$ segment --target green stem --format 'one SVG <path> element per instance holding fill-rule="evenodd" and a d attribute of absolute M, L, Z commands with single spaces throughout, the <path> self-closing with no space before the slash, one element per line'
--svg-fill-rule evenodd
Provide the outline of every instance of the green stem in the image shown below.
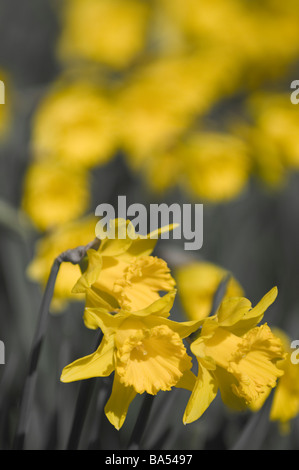
<path fill-rule="evenodd" d="M 37 376 L 37 368 L 40 356 L 41 350 L 47 327 L 49 310 L 53 295 L 57 277 L 61 263 L 66 262 L 70 262 L 73 264 L 79 264 L 86 255 L 87 250 L 92 248 L 97 249 L 100 242 L 96 237 L 92 242 L 85 246 L 80 246 L 74 249 L 68 250 L 64 252 L 54 260 L 42 300 L 38 318 L 38 322 L 35 333 L 31 350 L 29 362 L 29 368 L 24 387 L 21 403 L 18 426 L 13 445 L 14 449 L 19 450 L 23 449 L 26 434 L 28 430 Z"/>
<path fill-rule="evenodd" d="M 248 422 L 243 431 L 234 445 L 231 450 L 258 450 L 261 448 L 266 436 L 269 429 L 269 423 L 270 425 L 269 416 L 270 412 L 273 398 L 273 389 L 270 395 L 267 399 L 263 406 L 259 411 L 254 413 L 250 418 Z"/>
<path fill-rule="evenodd" d="M 96 382 L 96 378 L 89 378 L 91 379 L 81 381 L 80 388 L 75 411 L 71 430 L 67 446 L 67 450 L 76 450 L 79 444 L 82 431 L 85 420 Z M 96 347 L 97 348 L 102 340 L 103 336 L 102 331 L 99 338 L 97 338 Z"/>
<path fill-rule="evenodd" d="M 140 448 L 140 443 L 150 414 L 155 396 L 153 395 L 146 394 L 134 428 L 128 445 L 128 450 L 136 450 Z"/>
<path fill-rule="evenodd" d="M 26 379 L 21 404 L 19 421 L 14 443 L 14 448 L 19 450 L 23 448 L 25 437 L 29 424 L 30 413 L 34 396 L 37 374 L 37 367 L 40 355 L 41 349 L 47 326 L 48 320 L 48 313 L 53 294 L 56 281 L 61 262 L 59 258 L 56 258 L 53 264 L 43 297 L 38 318 L 38 322 L 31 350 L 28 373 Z"/>

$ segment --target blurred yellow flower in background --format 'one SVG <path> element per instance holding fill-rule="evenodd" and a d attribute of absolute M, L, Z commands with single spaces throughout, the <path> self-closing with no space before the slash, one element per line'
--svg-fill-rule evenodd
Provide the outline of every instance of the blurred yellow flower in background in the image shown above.
<path fill-rule="evenodd" d="M 191 320 L 200 320 L 209 316 L 212 308 L 216 292 L 222 281 L 229 277 L 223 299 L 230 297 L 241 297 L 244 293 L 243 289 L 239 283 L 228 271 L 217 265 L 209 262 L 202 261 L 198 262 L 193 262 L 180 267 L 176 268 L 174 275 L 177 285 L 178 294 L 185 313 Z"/>
<path fill-rule="evenodd" d="M 106 416 L 116 429 L 120 429 L 126 418 L 128 407 L 137 394 L 147 393 L 155 396 L 160 390 L 167 391 L 176 386 L 190 388 L 194 378 L 190 370 L 192 366 L 191 358 L 188 354 L 182 340 L 198 328 L 198 322 L 191 322 L 179 323 L 168 319 L 175 295 L 174 290 L 144 309 L 131 312 L 122 310 L 115 315 L 111 315 L 104 309 L 98 308 L 89 309 L 89 315 L 93 316 L 98 328 L 102 330 L 104 337 L 98 349 L 92 354 L 75 361 L 64 368 L 61 375 L 61 382 L 70 382 L 95 377 L 108 376 L 114 371 L 114 380 L 111 395 L 105 407 Z"/>
<path fill-rule="evenodd" d="M 50 334 L 50 368 L 55 366 L 67 344 L 70 355 L 60 377 L 63 383 L 98 377 L 112 377 L 99 383 L 101 413 L 96 418 L 87 401 L 74 409 L 73 428 L 69 426 L 74 387 L 64 392 L 58 400 L 47 400 L 54 383 L 47 372 L 41 378 L 34 402 L 32 374 L 24 387 L 17 381 L 13 384 L 27 410 L 16 409 L 8 379 L 1 400 L 5 414 L 0 432 L 5 448 L 11 444 L 12 421 L 17 425 L 14 446 L 31 447 L 56 446 L 104 448 L 111 436 L 110 423 L 119 431 L 135 396 L 182 388 L 191 393 L 184 405 L 184 425 L 200 418 L 218 394 L 229 410 L 256 413 L 273 396 L 271 411 L 266 419 L 274 422 L 258 446 L 295 446 L 292 434 L 287 441 L 278 441 L 274 428 L 286 433 L 299 415 L 299 367 L 291 361 L 292 353 L 287 335 L 264 322 L 264 314 L 276 299 L 277 289 L 273 288 L 253 307 L 243 288 L 256 292 L 270 280 L 286 289 L 274 317 L 283 325 L 296 325 L 296 231 L 296 197 L 299 162 L 299 105 L 292 104 L 290 85 L 299 71 L 299 0 L 70 0 L 39 2 L 39 8 L 13 14 L 17 3 L 2 1 L 0 9 L 1 59 L 6 70 L 0 69 L 0 79 L 5 85 L 6 104 L 0 104 L 0 218 L 3 283 L 1 304 L 12 312 L 12 323 L 3 318 L 3 325 L 29 325 L 29 329 L 19 328 L 20 337 L 12 340 L 21 345 L 7 378 L 17 377 L 13 370 L 23 366 L 26 350 L 37 368 L 42 339 L 31 351 L 26 348 L 30 338 L 32 305 L 42 300 L 36 338 L 48 313 L 49 291 L 45 289 L 54 260 L 63 252 L 80 247 L 77 258 L 60 264 L 50 308 L 52 315 L 81 310 L 83 330 L 73 329 L 73 338 Z M 162 206 L 204 204 L 208 231 L 216 236 L 206 240 L 203 257 L 196 251 L 184 253 L 181 242 L 154 252 L 160 234 L 173 230 L 173 224 L 140 236 L 130 220 L 114 219 L 105 233 L 94 214 L 93 203 L 111 207 L 110 218 L 121 193 L 133 203 L 127 217 L 133 217 L 134 203 L 158 206 L 163 221 Z M 176 425 L 181 396 L 166 417 L 170 401 L 165 393 L 165 411 L 159 403 L 138 446 L 216 448 L 243 431 L 244 416 L 232 421 L 227 409 L 216 409 L 217 418 L 187 431 Z M 148 424 L 136 399 L 137 427 L 122 429 L 117 445 L 125 443 Z M 229 259 L 233 241 L 229 234 L 237 234 L 239 247 L 249 247 L 243 257 L 234 255 L 229 265 L 236 273 L 207 260 Z M 81 352 L 90 329 L 102 340 L 97 350 L 85 357 Z M 256 440 L 245 431 L 235 447 L 250 447 Z M 32 256 L 24 277 L 23 250 L 28 248 Z M 171 320 L 170 312 L 176 299 L 174 315 L 186 315 L 182 323 Z M 53 417 L 59 416 L 54 434 L 47 427 Z M 68 315 L 60 315 L 59 325 L 68 328 Z M 85 427 L 75 429 L 78 417 L 87 419 Z M 109 400 L 101 401 L 110 383 L 112 388 Z M 248 257 L 259 271 L 256 277 L 248 265 Z M 29 430 L 26 412 L 36 418 Z M 118 215 L 125 213 L 119 204 Z M 153 222 L 151 210 L 147 222 Z"/>
<path fill-rule="evenodd" d="M 46 161 L 32 162 L 29 166 L 25 174 L 22 204 L 23 209 L 30 218 L 33 223 L 39 230 L 44 231 L 76 219 L 84 214 L 89 208 L 90 198 L 89 176 L 84 170 L 69 166 L 59 162 Z"/>
<path fill-rule="evenodd" d="M 291 168 L 295 170 L 299 170 L 299 148 L 298 135 L 299 117 L 298 108 L 290 101 L 290 94 L 282 93 L 265 93 L 252 96 L 247 105 L 253 119 L 254 126 L 262 135 L 265 140 L 271 143 L 276 150 L 280 158 L 283 165 L 287 168 Z M 263 158 L 263 155 L 259 154 L 257 158 Z"/>
<path fill-rule="evenodd" d="M 129 75 L 120 88 L 118 99 L 118 107 L 120 115 L 125 125 L 121 127 L 121 146 L 126 150 L 129 162 L 133 169 L 138 168 L 145 158 L 163 150 L 175 144 L 185 130 L 189 128 L 195 119 L 207 112 L 221 94 L 226 94 L 232 85 L 224 78 L 229 76 L 226 63 L 222 56 L 199 54 L 186 52 L 173 55 L 162 56 L 148 61 Z"/>
<path fill-rule="evenodd" d="M 70 82 L 57 81 L 42 99 L 37 108 L 32 122 L 32 151 L 35 159 L 42 159 L 49 158 L 62 161 L 66 164 L 80 166 L 88 168 L 106 163 L 114 154 L 117 144 L 117 137 L 114 104 L 110 93 L 90 81 L 78 79 Z"/>
<path fill-rule="evenodd" d="M 45 235 L 36 243 L 34 256 L 27 269 L 27 274 L 30 279 L 38 283 L 44 288 L 48 280 L 51 268 L 55 258 L 65 251 L 82 245 L 86 245 L 95 238 L 95 227 L 98 219 L 93 216 L 86 216 L 86 217 L 65 224 L 59 227 Z M 82 274 L 79 266 L 64 262 L 61 264 L 56 281 L 51 307 L 53 312 L 58 312 L 63 310 L 70 301 L 75 302 L 84 300 L 84 295 L 73 295 L 72 288 Z"/>
<path fill-rule="evenodd" d="M 195 0 L 187 0 L 183 3 L 179 0 L 162 0 L 162 4 L 170 20 L 176 23 L 185 36 L 187 41 L 201 49 L 211 51 L 218 50 L 237 64 L 239 71 L 239 84 L 242 88 L 255 85 L 267 78 L 273 78 L 285 73 L 285 67 L 295 60 L 298 55 L 298 43 L 299 35 L 298 31 L 299 11 L 298 4 L 293 0 L 287 3 L 283 3 L 276 0 L 268 0 L 256 3 L 236 0 L 229 0 L 225 2 L 218 0 L 212 2 L 206 0 L 199 2 Z M 278 29 L 282 36 L 277 34 Z M 283 35 L 284 41 L 280 40 Z"/>
<path fill-rule="evenodd" d="M 298 172 L 299 168 L 299 146 L 297 137 L 299 121 L 299 117 L 297 106 L 291 103 L 290 94 L 269 92 L 260 92 L 252 93 L 244 105 L 246 110 L 247 117 L 247 121 L 243 120 L 235 121 L 231 124 L 231 132 L 243 139 L 246 143 L 252 164 L 252 174 L 256 176 L 270 188 L 281 188 L 287 183 L 289 172 Z"/>
<path fill-rule="evenodd" d="M 200 62 L 188 57 L 171 57 L 154 60 L 138 69 L 125 81 L 120 89 L 118 101 L 119 112 L 125 124 L 121 129 L 121 143 L 128 155 L 128 160 L 133 168 L 138 166 L 144 157 L 161 148 L 168 142 L 172 142 L 189 123 L 197 107 L 196 103 L 200 100 L 199 90 L 200 84 L 198 77 L 198 73 L 200 69 Z"/>
<path fill-rule="evenodd" d="M 62 18 L 62 32 L 57 51 L 58 56 L 65 62 L 81 59 L 89 60 L 101 63 L 117 69 L 125 67 L 130 64 L 141 51 L 146 41 L 146 32 L 149 9 L 146 3 L 135 0 L 72 0 L 64 2 Z"/>
<path fill-rule="evenodd" d="M 11 78 L 6 70 L 0 69 L 0 79 L 2 83 L 0 83 L 0 141 L 6 138 L 10 129 L 12 121 L 12 115 L 13 109 L 12 103 L 13 99 L 13 87 Z"/>
<path fill-rule="evenodd" d="M 233 134 L 216 132 L 204 132 L 200 130 L 196 133 L 175 138 L 163 148 L 162 140 L 156 151 L 152 151 L 146 155 L 146 150 L 129 152 L 127 157 L 133 169 L 139 168 L 141 177 L 143 177 L 152 191 L 163 193 L 172 188 L 179 187 L 192 199 L 199 199 L 209 203 L 227 202 L 240 196 L 247 186 L 252 170 L 252 162 L 250 156 L 250 150 L 245 140 Z M 148 144 L 147 151 L 152 147 Z"/>
<path fill-rule="evenodd" d="M 250 174 L 250 162 L 248 154 L 248 150 L 245 142 L 238 138 L 229 134 L 213 132 L 199 132 L 190 136 L 182 146 L 179 151 L 180 156 L 184 161 L 184 172 L 186 191 L 195 197 L 212 202 L 226 201 L 234 198 L 240 195 L 242 191 L 246 188 Z"/>
<path fill-rule="evenodd" d="M 182 158 L 178 158 L 176 148 L 170 146 L 170 148 L 160 152 L 154 152 L 145 159 L 140 170 L 140 177 L 142 177 L 151 191 L 159 195 L 163 195 L 178 186 L 183 173 L 184 165 Z"/>
<path fill-rule="evenodd" d="M 273 139 L 267 137 L 265 133 L 256 125 L 243 122 L 232 123 L 231 129 L 232 133 L 243 138 L 247 145 L 249 157 L 251 161 L 251 173 L 264 185 L 268 188 L 274 190 L 281 188 L 285 184 L 287 177 L 287 169 L 282 157 L 280 150 L 273 140 Z"/>
<path fill-rule="evenodd" d="M 299 370 L 298 363 L 292 363 L 291 356 L 293 351 L 290 346 L 291 342 L 287 334 L 281 330 L 276 329 L 275 332 L 276 336 L 280 337 L 286 353 L 286 357 L 278 365 L 285 374 L 279 379 L 278 384 L 274 392 L 273 400 L 270 413 L 270 420 L 279 422 L 281 432 L 284 433 L 289 432 L 290 428 L 291 420 L 295 418 L 299 413 Z"/>
<path fill-rule="evenodd" d="M 247 140 L 236 132 L 214 126 L 213 110 L 227 98 L 252 92 L 266 80 L 275 80 L 290 67 L 298 54 L 299 8 L 293 0 L 287 5 L 271 0 L 252 5 L 234 0 L 209 2 L 167 0 L 144 2 L 133 0 L 75 0 L 64 2 L 61 9 L 61 34 L 57 51 L 66 70 L 70 63 L 87 70 L 91 63 L 98 68 L 99 75 L 107 81 L 108 87 L 94 86 L 88 80 L 63 87 L 54 86 L 41 102 L 34 119 L 32 145 L 36 157 L 49 156 L 90 167 L 107 162 L 120 147 L 130 169 L 144 179 L 151 190 L 160 192 L 180 186 L 190 197 L 213 203 L 226 202 L 241 195 L 253 171 L 273 186 L 280 183 L 285 176 L 277 146 L 288 145 L 288 164 L 294 168 L 298 165 L 296 143 L 292 135 L 296 124 L 289 111 L 276 113 L 279 123 L 269 123 L 270 127 L 280 125 L 282 135 L 278 144 L 273 137 L 273 129 L 256 124 L 246 131 Z M 287 40 L 281 41 L 277 31 L 283 31 Z M 109 73 L 109 67 L 118 69 L 117 76 Z"/>
<path fill-rule="evenodd" d="M 277 379 L 283 375 L 283 371 L 278 367 L 277 362 L 285 357 L 282 343 L 278 337 L 274 335 L 267 324 L 257 326 L 262 319 L 265 311 L 274 301 L 277 295 L 277 289 L 273 288 L 261 300 L 253 309 L 250 301 L 243 297 L 226 298 L 221 304 L 215 315 L 202 321 L 202 327 L 200 335 L 191 345 L 191 350 L 198 360 L 198 378 L 184 413 L 184 422 L 189 423 L 199 418 L 214 399 L 219 388 L 222 400 L 231 410 L 244 410 L 254 404 L 272 388 L 276 386 Z"/>

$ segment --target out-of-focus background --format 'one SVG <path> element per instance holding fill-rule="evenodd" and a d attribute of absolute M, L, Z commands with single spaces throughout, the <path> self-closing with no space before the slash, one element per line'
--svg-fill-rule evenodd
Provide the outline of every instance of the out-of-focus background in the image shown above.
<path fill-rule="evenodd" d="M 43 290 L 54 258 L 64 250 L 88 243 L 94 238 L 95 210 L 100 203 L 117 204 L 118 195 L 127 195 L 127 203 L 204 204 L 203 247 L 197 251 L 184 251 L 183 240 L 160 240 L 157 246 L 157 254 L 167 261 L 175 278 L 181 267 L 200 263 L 195 296 L 203 306 L 211 300 L 223 272 L 229 271 L 243 288 L 246 297 L 255 305 L 266 292 L 276 285 L 280 294 L 265 319 L 269 325 L 282 329 L 293 340 L 299 339 L 299 209 L 299 106 L 291 103 L 291 82 L 299 77 L 299 5 L 297 1 L 263 0 L 76 0 L 0 0 L 0 79 L 5 83 L 5 104 L 0 107 L 0 339 L 5 345 L 5 364 L 0 365 L 0 449 L 11 448 L 19 416 L 19 407 Z M 94 333 L 82 325 L 84 303 L 70 292 L 79 275 L 79 267 L 65 264 L 59 273 L 47 332 L 38 369 L 38 377 L 30 425 L 24 445 L 29 449 L 66 448 L 80 383 L 62 384 L 59 379 L 62 368 L 71 361 L 93 351 Z M 234 447 L 242 436 L 249 447 L 272 449 L 298 449 L 299 420 L 296 412 L 286 431 L 263 415 L 257 415 L 255 424 L 250 413 L 231 413 L 218 396 L 200 420 L 185 427 L 181 422 L 188 395 L 185 391 L 175 390 L 156 396 L 152 416 L 143 439 L 143 448 L 188 449 L 225 449 Z M 93 395 L 81 437 L 80 448 L 118 449 L 125 445 L 138 413 L 140 397 L 132 405 L 125 424 L 119 433 L 111 427 L 102 412 L 103 391 L 100 387 Z M 173 317 L 180 320 L 189 319 L 185 308 L 183 286 L 174 306 Z M 205 272 L 206 263 L 212 264 L 218 273 Z"/>

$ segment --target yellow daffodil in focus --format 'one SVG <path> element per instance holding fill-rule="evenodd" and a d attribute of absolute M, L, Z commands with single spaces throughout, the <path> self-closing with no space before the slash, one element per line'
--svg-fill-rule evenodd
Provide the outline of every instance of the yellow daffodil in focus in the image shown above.
<path fill-rule="evenodd" d="M 211 202 L 224 202 L 239 196 L 246 187 L 249 178 L 250 170 L 250 161 L 248 155 L 248 151 L 245 142 L 229 134 L 216 133 L 212 132 L 200 132 L 189 137 L 186 142 L 182 144 L 179 152 L 184 161 L 184 172 L 185 180 L 184 185 L 188 191 L 195 197 Z"/>
<path fill-rule="evenodd" d="M 292 354 L 296 355 L 296 351 L 290 348 L 291 340 L 282 330 L 276 330 L 275 333 L 282 340 L 286 353 L 286 357 L 278 365 L 285 374 L 279 379 L 278 384 L 274 392 L 273 400 L 270 413 L 270 420 L 279 422 L 281 433 L 289 433 L 291 420 L 295 418 L 299 413 L 299 370 L 298 359 L 296 356 L 295 363 L 292 359 Z"/>
<path fill-rule="evenodd" d="M 216 396 L 219 388 L 222 400 L 230 409 L 239 410 L 249 408 L 276 386 L 277 379 L 283 375 L 283 371 L 278 367 L 278 361 L 284 358 L 284 352 L 281 340 L 274 335 L 267 324 L 257 326 L 262 319 L 265 311 L 274 301 L 277 295 L 277 288 L 272 288 L 253 309 L 249 299 L 241 297 L 234 297 L 223 300 L 215 316 L 203 320 L 200 336 L 191 345 L 191 350 L 198 360 L 198 374 L 197 381 L 187 405 L 183 419 L 185 423 L 193 422 L 201 416 Z"/>
<path fill-rule="evenodd" d="M 113 155 L 116 147 L 115 117 L 113 101 L 109 93 L 92 83 L 82 80 L 68 82 L 61 80 L 42 99 L 37 109 L 33 120 L 32 133 L 32 146 L 34 157 L 38 159 L 50 158 L 59 160 L 69 164 L 88 168 L 106 163 Z"/>
<path fill-rule="evenodd" d="M 64 5 L 62 23 L 62 34 L 58 46 L 58 55 L 62 60 L 67 61 L 74 59 L 83 59 L 98 62 L 117 69 L 129 65 L 141 51 L 145 43 L 148 14 L 148 8 L 145 2 L 141 2 L 137 0 L 67 0 Z"/>
<path fill-rule="evenodd" d="M 157 238 L 151 238 L 151 233 L 144 237 L 136 236 L 133 225 L 123 219 L 117 219 L 111 222 L 110 230 L 116 234 L 116 238 L 106 238 L 102 240 L 98 250 L 88 250 L 87 255 L 88 259 L 86 270 L 77 282 L 72 291 L 74 293 L 86 294 L 86 307 L 84 315 L 84 320 L 87 327 L 92 328 L 98 328 L 94 320 L 94 315 L 90 316 L 88 307 L 101 307 L 111 311 L 122 309 L 129 311 L 136 311 L 146 307 L 160 298 L 160 292 L 168 292 L 174 288 L 175 282 L 165 261 L 157 257 L 150 256 L 157 242 Z M 171 230 L 171 226 L 157 230 L 157 236 L 164 230 Z M 124 236 L 120 238 L 117 234 L 119 227 Z"/>
<path fill-rule="evenodd" d="M 25 175 L 22 205 L 23 209 L 30 218 L 35 226 L 42 231 L 48 230 L 75 219 L 83 215 L 88 208 L 90 200 L 89 183 L 87 172 L 58 162 L 45 160 L 40 162 L 34 162 L 29 166 Z"/>
<path fill-rule="evenodd" d="M 70 382 L 95 377 L 109 376 L 114 370 L 114 381 L 111 395 L 105 407 L 106 416 L 116 429 L 120 429 L 126 418 L 128 407 L 136 395 L 145 393 L 156 395 L 160 390 L 168 391 L 175 386 L 185 388 L 190 390 L 194 384 L 195 378 L 191 370 L 192 362 L 183 343 L 183 339 L 187 337 L 198 328 L 198 322 L 190 322 L 180 323 L 167 319 L 175 297 L 175 291 L 169 293 L 144 309 L 133 312 L 122 310 L 115 315 L 110 315 L 105 309 L 97 308 L 89 309 L 89 315 L 93 317 L 97 327 L 102 330 L 104 337 L 98 349 L 92 354 L 77 360 L 64 368 L 61 377 L 61 382 Z"/>
<path fill-rule="evenodd" d="M 88 216 L 68 223 L 52 231 L 48 234 L 42 237 L 36 244 L 34 257 L 27 269 L 27 273 L 30 279 L 38 283 L 44 288 L 48 280 L 51 268 L 55 258 L 65 251 L 82 245 L 86 245 L 94 239 L 97 220 L 94 216 Z M 70 301 L 84 301 L 84 296 L 76 295 L 72 294 L 72 288 L 81 275 L 80 266 L 70 263 L 63 262 L 60 267 L 55 286 L 53 298 L 51 305 L 51 312 L 57 312 L 62 311 Z"/>
<path fill-rule="evenodd" d="M 194 262 L 177 268 L 174 274 L 175 279 L 177 283 L 177 288 L 181 303 L 185 313 L 192 320 L 200 320 L 209 316 L 213 305 L 215 294 L 221 283 L 229 276 L 226 287 L 225 293 L 223 298 L 234 297 L 238 297 L 243 296 L 244 292 L 241 286 L 235 278 L 231 276 L 229 272 L 221 267 L 212 263 L 201 261 L 203 262 Z"/>

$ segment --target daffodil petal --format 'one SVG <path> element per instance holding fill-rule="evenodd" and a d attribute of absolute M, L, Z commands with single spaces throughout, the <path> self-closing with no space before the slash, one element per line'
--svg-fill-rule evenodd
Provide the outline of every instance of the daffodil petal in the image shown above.
<path fill-rule="evenodd" d="M 110 397 L 105 407 L 105 413 L 107 418 L 114 427 L 118 430 L 121 428 L 126 418 L 127 413 L 129 406 L 135 397 L 136 393 L 133 387 L 129 386 L 125 386 L 121 383 L 117 374 L 115 374 L 113 383 L 112 390 Z"/>
<path fill-rule="evenodd" d="M 124 317 L 123 316 L 115 315 L 110 314 L 106 309 L 102 308 L 85 308 L 84 313 L 84 320 L 85 324 L 93 329 L 97 327 L 101 329 L 105 335 L 109 335 L 113 334 L 118 327 L 120 323 Z"/>
<path fill-rule="evenodd" d="M 190 397 L 184 414 L 183 419 L 184 424 L 190 423 L 200 418 L 215 398 L 217 394 L 218 387 L 217 382 L 212 374 L 208 370 L 204 368 L 199 365 L 198 376 L 194 388 Z"/>
<path fill-rule="evenodd" d="M 191 392 L 192 392 L 196 383 L 196 377 L 194 373 L 190 370 L 186 370 L 175 386 L 176 388 L 180 388 L 188 390 Z"/>
<path fill-rule="evenodd" d="M 244 398 L 236 395 L 233 391 L 232 385 L 236 385 L 237 381 L 234 376 L 221 367 L 217 367 L 217 368 L 214 372 L 214 374 L 217 379 L 222 400 L 225 405 L 232 410 L 236 411 L 240 411 L 244 410 L 249 407 Z"/>
<path fill-rule="evenodd" d="M 120 255 L 124 253 L 128 250 L 132 243 L 133 239 L 135 239 L 135 233 L 133 225 L 128 221 L 124 219 L 115 219 L 111 221 L 104 239 L 103 237 L 99 250 L 103 256 L 116 256 Z M 97 235 L 101 238 L 100 234 Z"/>
<path fill-rule="evenodd" d="M 124 253 L 128 250 L 132 243 L 132 240 L 128 238 L 122 239 L 114 238 L 116 239 L 110 239 L 106 238 L 108 239 L 103 240 L 101 245 L 100 250 L 103 256 L 118 256 Z"/>
<path fill-rule="evenodd" d="M 163 319 L 163 324 L 168 326 L 179 335 L 182 339 L 187 337 L 199 329 L 202 323 L 202 320 L 195 321 L 181 322 L 176 322 L 172 320 L 167 319 Z"/>
<path fill-rule="evenodd" d="M 104 337 L 98 349 L 94 353 L 79 359 L 68 365 L 63 369 L 60 380 L 66 383 L 86 379 L 93 377 L 102 377 L 110 375 L 114 369 L 114 340 L 111 336 L 107 341 Z"/>
<path fill-rule="evenodd" d="M 118 303 L 116 301 L 112 296 L 105 292 L 98 289 L 97 290 L 94 286 L 92 287 L 87 289 L 85 293 L 85 300 L 86 298 L 85 307 L 88 308 L 102 308 L 108 311 L 114 311 L 118 309 L 119 307 Z"/>
<path fill-rule="evenodd" d="M 148 239 L 153 239 L 158 238 L 161 234 L 169 232 L 173 230 L 178 227 L 179 227 L 179 225 L 178 223 L 174 223 L 157 229 L 149 233 L 147 236 Z"/>
<path fill-rule="evenodd" d="M 252 306 L 251 302 L 247 299 L 242 297 L 231 297 L 222 301 L 217 312 L 218 322 L 221 326 L 232 326 L 245 316 L 246 313 L 250 310 Z"/>
<path fill-rule="evenodd" d="M 128 249 L 127 253 L 132 256 L 137 257 L 146 256 L 150 256 L 154 249 L 156 245 L 158 240 L 156 239 L 151 239 L 139 237 L 135 240 L 132 241 L 132 243 Z"/>
<path fill-rule="evenodd" d="M 276 299 L 278 294 L 278 290 L 277 287 L 274 287 L 266 294 L 265 295 L 259 302 L 246 316 L 246 320 L 249 319 L 257 319 L 257 323 L 258 323 L 262 320 L 264 313 L 268 308 Z"/>
<path fill-rule="evenodd" d="M 267 309 L 275 300 L 277 296 L 278 292 L 277 288 L 275 286 L 264 296 L 256 306 L 248 311 L 244 316 L 234 323 L 232 327 L 231 326 L 229 330 L 240 336 L 246 333 L 251 329 L 255 327 L 263 318 L 264 314 Z"/>
<path fill-rule="evenodd" d="M 157 229 L 151 232 L 145 236 L 141 236 L 134 240 L 132 244 L 128 250 L 128 253 L 132 255 L 137 257 L 142 256 L 149 256 L 153 251 L 157 243 L 159 236 L 165 233 L 169 232 L 173 230 L 179 226 L 179 224 L 172 224 Z"/>
<path fill-rule="evenodd" d="M 73 293 L 84 293 L 91 285 L 97 281 L 100 275 L 102 268 L 102 257 L 100 253 L 95 250 L 91 249 L 87 250 L 88 264 L 88 268 L 79 279 L 75 285 L 72 290 Z"/>
<path fill-rule="evenodd" d="M 173 289 L 162 297 L 154 302 L 146 308 L 142 310 L 135 312 L 134 311 L 134 315 L 139 316 L 144 316 L 153 315 L 161 317 L 168 317 L 174 302 L 176 294 L 176 289 Z"/>

